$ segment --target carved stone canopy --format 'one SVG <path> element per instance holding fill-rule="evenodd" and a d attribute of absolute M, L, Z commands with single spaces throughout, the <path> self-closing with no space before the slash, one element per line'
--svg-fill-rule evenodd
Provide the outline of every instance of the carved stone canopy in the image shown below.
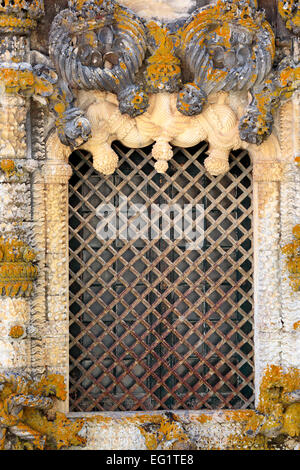
<path fill-rule="evenodd" d="M 7 92 L 40 95 L 54 113 L 56 127 L 60 141 L 73 149 L 83 145 L 94 153 L 96 168 L 106 174 L 112 173 L 117 166 L 117 158 L 109 144 L 116 138 L 133 147 L 139 147 L 154 143 L 153 151 L 157 172 L 167 171 L 167 162 L 172 156 L 171 144 L 190 146 L 206 138 L 210 143 L 209 158 L 206 162 L 207 168 L 215 175 L 228 169 L 227 157 L 230 149 L 241 147 L 254 150 L 271 136 L 275 110 L 284 99 L 289 99 L 300 84 L 300 67 L 291 54 L 282 59 L 276 49 L 274 33 L 263 12 L 258 9 L 256 0 L 220 0 L 196 10 L 187 18 L 171 20 L 145 19 L 114 0 L 69 0 L 67 9 L 63 10 L 54 18 L 49 37 L 49 58 L 33 53 L 31 63 L 25 71 L 32 83 L 32 87 L 24 86 L 24 64 L 11 64 L 8 74 L 6 66 L 0 70 Z M 294 0 L 279 4 L 279 10 L 288 27 L 297 33 L 299 20 L 299 3 Z"/>

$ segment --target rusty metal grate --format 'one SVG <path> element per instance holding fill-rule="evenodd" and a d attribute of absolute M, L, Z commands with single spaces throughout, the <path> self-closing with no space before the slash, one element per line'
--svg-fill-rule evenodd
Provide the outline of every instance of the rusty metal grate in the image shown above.
<path fill-rule="evenodd" d="M 120 157 L 119 169 L 111 177 L 103 177 L 93 169 L 91 155 L 76 150 L 71 157 L 73 175 L 70 182 L 69 207 L 70 249 L 70 407 L 72 411 L 249 408 L 254 407 L 253 372 L 252 205 L 252 167 L 248 154 L 244 151 L 234 152 L 230 158 L 230 172 L 224 176 L 212 177 L 206 172 L 203 164 L 207 144 L 203 143 L 189 150 L 176 147 L 167 176 L 155 173 L 150 147 L 140 150 L 128 149 L 115 142 L 114 147 Z M 204 245 L 199 249 L 188 249 L 184 240 L 169 233 L 170 239 L 154 237 L 125 240 L 120 236 L 105 240 L 97 238 L 96 229 L 100 220 L 97 209 L 101 203 L 110 204 L 119 209 L 125 196 L 132 202 L 150 206 L 154 204 L 193 204 L 199 204 L 204 206 Z"/>

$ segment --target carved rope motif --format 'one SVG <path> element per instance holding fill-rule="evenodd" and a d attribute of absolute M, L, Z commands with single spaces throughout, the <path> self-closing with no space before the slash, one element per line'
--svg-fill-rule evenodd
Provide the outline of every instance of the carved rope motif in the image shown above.
<path fill-rule="evenodd" d="M 264 17 L 264 13 L 257 10 L 257 3 L 251 0 L 231 1 L 218 0 L 215 4 L 198 9 L 185 21 L 176 21 L 165 23 L 154 20 L 146 21 L 113 0 L 71 0 L 68 9 L 59 13 L 54 20 L 50 35 L 50 56 L 58 74 L 59 80 L 58 92 L 52 102 L 60 138 L 65 145 L 77 146 L 89 137 L 90 127 L 82 112 L 74 106 L 73 90 L 100 90 L 116 94 L 119 102 L 120 112 L 134 118 L 145 113 L 149 105 L 149 95 L 162 92 L 177 93 L 177 109 L 182 115 L 193 116 L 201 113 L 209 95 L 221 91 L 250 91 L 252 100 L 239 124 L 240 139 L 249 143 L 259 145 L 271 134 L 273 121 L 273 109 L 278 106 L 281 100 L 289 97 L 300 85 L 300 67 L 289 58 L 285 59 L 274 69 L 275 39 L 271 27 Z M 296 15 L 294 8 L 289 10 L 294 19 Z"/>

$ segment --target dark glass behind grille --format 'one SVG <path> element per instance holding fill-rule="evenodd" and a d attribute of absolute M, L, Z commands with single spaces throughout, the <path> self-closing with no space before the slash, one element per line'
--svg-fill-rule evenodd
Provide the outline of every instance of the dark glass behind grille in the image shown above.
<path fill-rule="evenodd" d="M 73 168 L 69 196 L 70 254 L 70 407 L 72 411 L 249 408 L 254 406 L 253 374 L 252 203 L 252 167 L 248 154 L 244 151 L 232 152 L 230 159 L 230 173 L 215 178 L 207 173 L 203 164 L 208 144 L 204 143 L 190 149 L 175 148 L 167 175 L 156 174 L 150 148 L 131 150 L 116 142 L 113 147 L 120 157 L 120 164 L 114 175 L 105 178 L 93 169 L 91 155 L 77 150 L 72 155 L 70 161 Z M 185 241 L 177 238 L 171 229 L 171 239 L 99 240 L 95 232 L 99 219 L 95 211 L 101 202 L 118 207 L 122 202 L 122 195 L 133 203 L 145 204 L 148 209 L 154 204 L 202 204 L 204 208 L 205 241 L 201 249 L 188 250 Z"/>

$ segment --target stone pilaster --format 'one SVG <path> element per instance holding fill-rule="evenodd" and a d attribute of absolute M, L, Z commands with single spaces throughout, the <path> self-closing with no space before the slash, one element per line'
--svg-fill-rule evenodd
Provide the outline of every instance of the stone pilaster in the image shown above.
<path fill-rule="evenodd" d="M 11 69 L 16 68 L 16 64 L 28 64 L 30 55 L 30 31 L 36 24 L 36 20 L 42 11 L 42 2 L 22 2 L 18 1 L 10 2 L 5 0 L 0 7 L 0 64 L 6 78 L 1 88 L 0 97 L 0 238 L 1 245 L 0 276 L 1 295 L 0 300 L 0 371 L 31 371 L 31 347 L 33 331 L 31 321 L 31 296 L 37 272 L 35 256 L 35 247 L 32 199 L 32 174 L 36 167 L 35 162 L 31 159 L 30 146 L 30 123 L 29 116 L 30 102 L 25 92 L 21 97 L 14 88 L 15 84 Z"/>

